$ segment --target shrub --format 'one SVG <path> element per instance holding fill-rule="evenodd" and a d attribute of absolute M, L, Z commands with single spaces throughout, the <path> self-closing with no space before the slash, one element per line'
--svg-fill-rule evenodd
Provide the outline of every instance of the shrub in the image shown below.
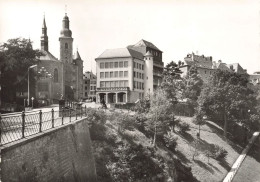
<path fill-rule="evenodd" d="M 133 131 L 135 128 L 135 120 L 133 116 L 130 116 L 126 114 L 120 114 L 116 119 L 116 121 L 119 127 L 118 130 L 122 132 L 125 130 L 128 130 Z"/>
<path fill-rule="evenodd" d="M 224 148 L 217 145 L 214 145 L 213 150 L 212 148 L 210 156 L 217 160 L 220 160 L 218 161 L 225 159 L 228 153 Z"/>
<path fill-rule="evenodd" d="M 177 123 L 179 124 L 177 125 L 181 133 L 185 133 L 190 130 L 190 125 L 188 123 L 184 123 L 180 122 L 181 123 Z"/>
<path fill-rule="evenodd" d="M 168 131 L 167 134 L 164 135 L 164 141 L 167 148 L 173 151 L 175 151 L 175 149 L 177 145 L 177 138 L 178 140 L 177 135 L 176 137 L 172 131 Z"/>
<path fill-rule="evenodd" d="M 106 121 L 106 114 L 102 111 L 93 109 L 89 109 L 87 113 L 87 120 L 89 125 L 90 135 L 92 140 L 103 140 L 105 137 L 105 127 L 104 125 Z"/>

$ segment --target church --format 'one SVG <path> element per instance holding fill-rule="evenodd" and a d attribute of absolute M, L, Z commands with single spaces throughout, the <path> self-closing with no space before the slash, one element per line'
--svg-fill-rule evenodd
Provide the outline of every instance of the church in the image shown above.
<path fill-rule="evenodd" d="M 47 27 L 44 16 L 43 22 L 41 40 L 41 52 L 44 54 L 39 58 L 39 62 L 37 66 L 37 70 L 38 80 L 36 86 L 36 94 L 35 96 L 39 103 L 46 104 L 50 104 L 57 103 L 60 98 L 71 100 L 78 101 L 83 98 L 83 61 L 80 56 L 78 49 L 74 55 L 73 52 L 73 43 L 72 32 L 69 25 L 70 22 L 66 12 L 62 22 L 62 28 L 60 32 L 59 43 L 60 41 L 60 58 L 58 59 L 50 53 L 48 43 Z"/>

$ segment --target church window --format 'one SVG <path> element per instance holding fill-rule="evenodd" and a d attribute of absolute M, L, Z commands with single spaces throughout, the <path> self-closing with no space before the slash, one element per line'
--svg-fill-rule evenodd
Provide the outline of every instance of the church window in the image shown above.
<path fill-rule="evenodd" d="M 55 67 L 54 72 L 54 81 L 55 83 L 58 82 L 58 71 Z"/>
<path fill-rule="evenodd" d="M 68 43 L 65 43 L 65 49 L 68 49 Z"/>

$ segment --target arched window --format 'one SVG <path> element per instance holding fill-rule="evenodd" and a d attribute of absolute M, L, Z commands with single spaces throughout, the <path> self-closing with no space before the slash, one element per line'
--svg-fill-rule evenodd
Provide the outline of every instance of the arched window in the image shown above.
<path fill-rule="evenodd" d="M 65 43 L 65 49 L 68 49 L 68 43 Z"/>
<path fill-rule="evenodd" d="M 58 82 L 58 71 L 55 67 L 54 72 L 54 82 Z"/>

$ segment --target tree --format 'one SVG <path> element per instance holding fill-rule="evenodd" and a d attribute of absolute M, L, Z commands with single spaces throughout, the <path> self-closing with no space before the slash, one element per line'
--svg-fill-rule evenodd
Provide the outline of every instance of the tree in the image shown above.
<path fill-rule="evenodd" d="M 163 76 L 163 81 L 161 85 L 162 89 L 166 91 L 167 96 L 165 97 L 169 98 L 172 103 L 172 104 L 176 104 L 178 101 L 179 96 L 180 98 L 180 94 L 182 91 L 182 86 L 183 88 L 181 75 L 182 71 L 179 68 L 178 64 L 177 64 L 173 61 L 169 62 L 164 69 Z"/>
<path fill-rule="evenodd" d="M 189 70 L 187 75 L 184 78 L 184 83 L 185 88 L 183 92 L 183 96 L 184 98 L 188 98 L 190 100 L 194 103 L 196 102 L 200 94 L 203 84 L 203 82 L 197 70 L 196 66 L 191 66 Z"/>
<path fill-rule="evenodd" d="M 32 65 L 37 64 L 38 60 L 36 58 L 43 54 L 38 50 L 33 50 L 30 40 L 21 38 L 17 38 L 13 39 L 10 39 L 5 43 L 0 44 L 0 67 L 1 75 L 0 80 L 2 88 L 1 97 L 3 101 L 10 102 L 15 102 L 15 97 L 16 91 L 27 91 L 27 80 L 28 68 Z M 30 82 L 32 86 L 31 89 L 34 90 L 33 85 L 35 85 L 35 78 L 32 73 Z"/>
<path fill-rule="evenodd" d="M 252 90 L 248 86 L 248 76 L 244 74 L 239 74 L 232 72 L 217 70 L 213 75 L 212 79 L 210 80 L 208 85 L 204 87 L 198 100 L 200 108 L 207 116 L 215 121 L 224 120 L 224 136 L 227 136 L 228 123 L 234 122 L 241 123 L 245 125 L 250 126 L 252 121 L 250 119 L 256 112 L 255 105 L 256 107 L 256 99 L 254 94 Z"/>
<path fill-rule="evenodd" d="M 169 128 L 169 126 L 174 125 L 174 116 L 172 112 L 173 105 L 167 97 L 166 91 L 162 89 L 158 89 L 154 94 L 152 98 L 151 99 L 151 104 L 150 109 L 148 113 L 148 119 L 145 124 L 146 129 L 152 132 L 153 134 L 153 143 L 154 147 L 156 145 L 156 141 L 157 135 L 163 136 Z"/>
<path fill-rule="evenodd" d="M 188 99 L 186 103 L 192 113 L 194 113 L 194 111 L 197 106 L 197 100 L 201 92 L 202 86 L 203 86 L 203 82 L 197 70 L 197 67 L 193 65 L 194 66 L 191 66 L 187 74 L 183 79 L 184 87 L 182 94 L 182 98 L 184 99 Z"/>

